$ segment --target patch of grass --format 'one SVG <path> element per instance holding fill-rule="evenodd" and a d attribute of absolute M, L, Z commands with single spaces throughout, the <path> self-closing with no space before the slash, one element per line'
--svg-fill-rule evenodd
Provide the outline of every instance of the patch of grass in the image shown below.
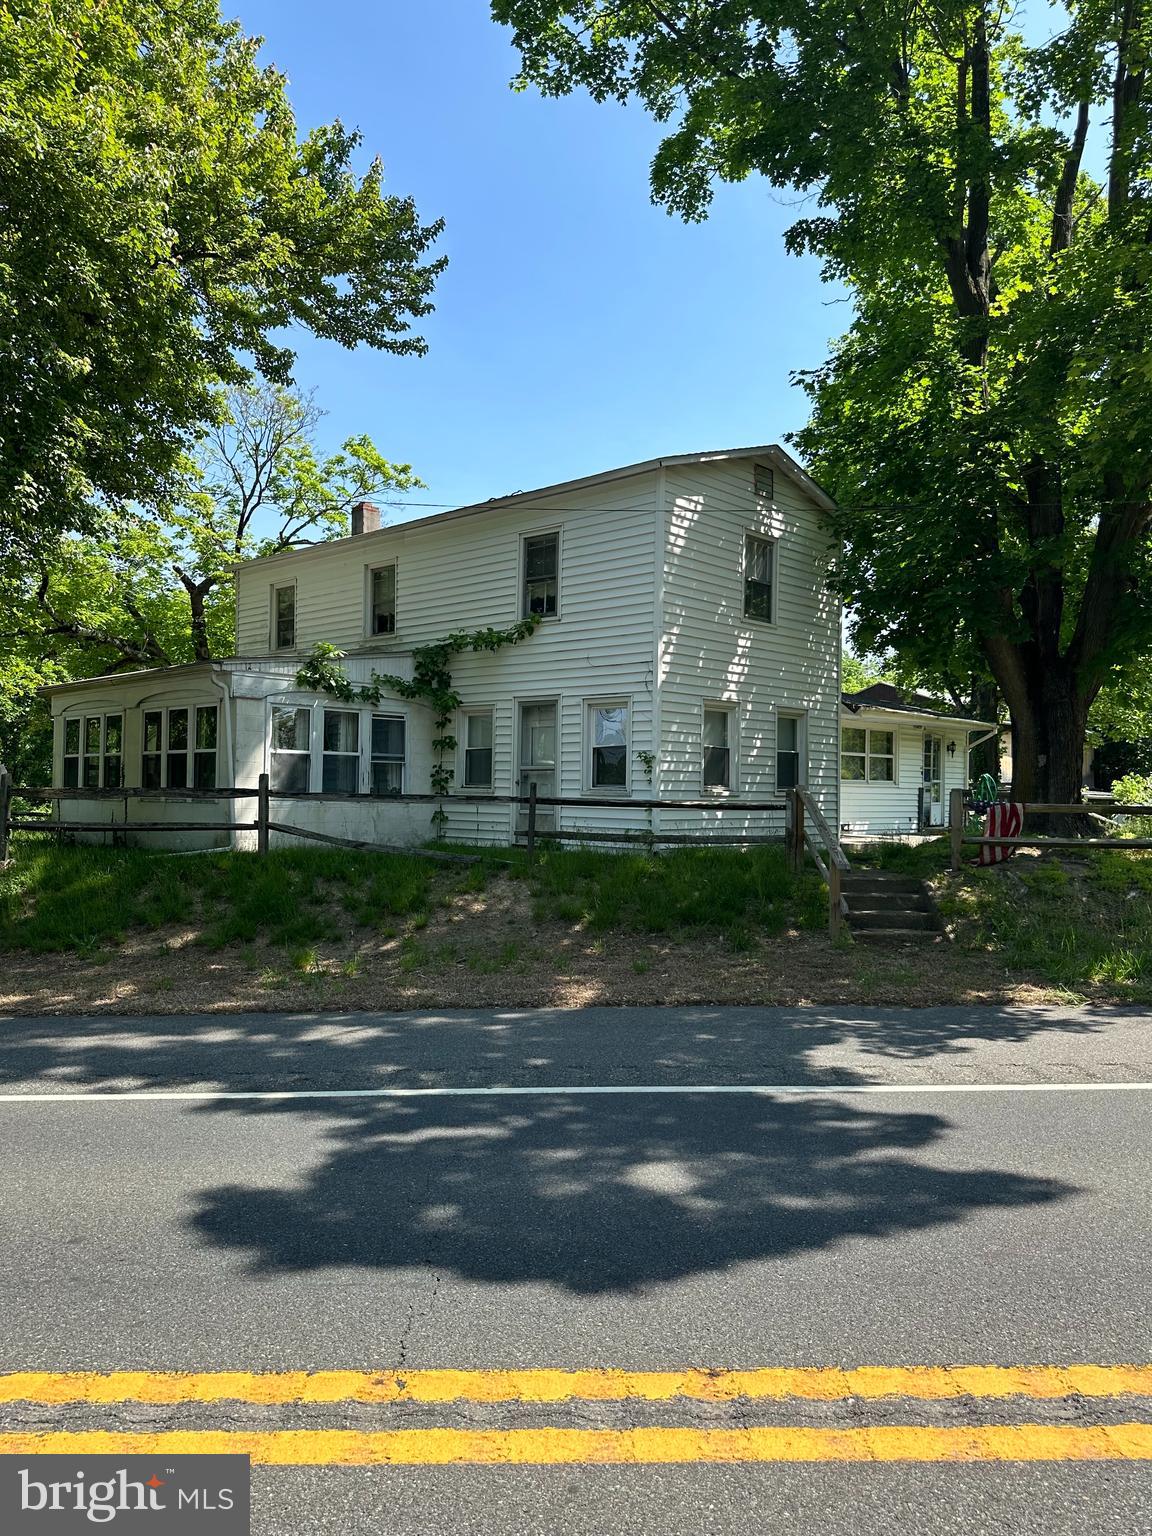
<path fill-rule="evenodd" d="M 581 849 L 545 851 L 536 864 L 517 867 L 515 873 L 529 883 L 538 916 L 568 923 L 581 922 L 594 932 L 614 930 L 671 935 L 688 930 L 711 930 L 737 936 L 736 945 L 743 946 L 742 935 L 779 933 L 792 923 L 817 928 L 825 922 L 823 886 L 815 874 L 791 875 L 782 848 L 760 847 L 748 851 L 682 848 L 664 855 L 613 854 Z"/>
<path fill-rule="evenodd" d="M 941 872 L 950 866 L 950 842 L 947 836 L 913 845 L 892 841 L 880 841 L 870 844 L 854 845 L 846 849 L 852 868 L 884 870 L 923 878 Z"/>
<path fill-rule="evenodd" d="M 939 908 L 954 924 L 957 941 L 965 948 L 996 954 L 1007 968 L 1032 972 L 1049 982 L 1071 988 L 1091 982 L 1112 987 L 1126 994 L 1152 982 L 1152 860 L 1144 853 L 1086 852 L 1084 859 L 1018 857 L 1004 865 L 987 869 L 969 868 L 941 889 Z"/>
<path fill-rule="evenodd" d="M 297 950 L 343 938 L 350 917 L 354 925 L 375 926 L 399 917 L 420 926 L 442 890 L 458 878 L 457 871 L 412 857 L 345 850 L 278 849 L 263 857 L 223 850 L 180 859 L 152 851 L 81 846 L 56 848 L 32 839 L 16 841 L 10 866 L 0 871 L 0 948 L 88 955 L 122 941 L 128 932 L 178 923 L 196 931 L 198 940 L 211 948 L 258 939 Z"/>

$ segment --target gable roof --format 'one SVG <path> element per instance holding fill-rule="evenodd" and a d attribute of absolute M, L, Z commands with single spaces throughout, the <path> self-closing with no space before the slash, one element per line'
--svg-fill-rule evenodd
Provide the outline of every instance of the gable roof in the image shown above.
<path fill-rule="evenodd" d="M 985 721 L 959 710 L 942 709 L 940 700 L 924 694 L 904 691 L 891 684 L 880 682 L 851 694 L 841 694 L 842 705 L 853 713 L 868 710 L 926 716 L 952 721 L 960 721 L 992 728 L 996 722 Z"/>
<path fill-rule="evenodd" d="M 714 450 L 655 458 L 598 472 L 590 475 L 506 495 L 385 526 L 370 532 L 319 542 L 260 558 L 267 562 L 289 559 L 318 550 L 332 550 L 355 538 L 358 545 L 404 530 L 426 527 L 490 511 L 501 510 L 566 492 L 582 490 L 666 468 L 735 460 L 753 459 L 770 464 L 824 511 L 832 511 L 837 503 L 807 473 L 795 458 L 777 444 L 766 444 L 730 449 Z M 233 568 L 255 562 L 236 562 Z"/>

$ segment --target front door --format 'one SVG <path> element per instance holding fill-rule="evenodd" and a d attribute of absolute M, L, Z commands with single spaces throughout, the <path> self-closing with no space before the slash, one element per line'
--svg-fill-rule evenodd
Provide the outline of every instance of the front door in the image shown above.
<path fill-rule="evenodd" d="M 932 827 L 944 826 L 944 803 L 942 769 L 943 753 L 943 737 L 937 734 L 925 733 L 923 747 L 923 772 L 925 824 Z"/>
<path fill-rule="evenodd" d="M 550 797 L 556 795 L 557 735 L 557 707 L 555 701 L 521 704 L 520 711 L 519 750 L 520 754 L 519 793 L 526 797 L 534 783 L 538 796 Z M 555 806 L 538 808 L 536 825 L 538 831 L 545 832 L 556 828 Z M 521 831 L 527 826 L 527 810 L 521 806 L 518 822 Z"/>

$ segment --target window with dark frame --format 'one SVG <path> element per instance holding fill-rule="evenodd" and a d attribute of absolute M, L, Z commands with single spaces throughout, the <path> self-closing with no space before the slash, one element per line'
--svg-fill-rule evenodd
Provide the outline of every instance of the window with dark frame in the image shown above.
<path fill-rule="evenodd" d="M 523 616 L 553 617 L 558 613 L 558 576 L 559 534 L 555 532 L 525 538 L 523 546 L 524 577 Z"/>
<path fill-rule="evenodd" d="M 119 788 L 123 786 L 123 716 L 119 714 L 108 714 L 104 718 L 103 771 L 103 788 Z"/>
<path fill-rule="evenodd" d="M 196 789 L 207 790 L 215 789 L 217 785 L 218 707 L 212 706 L 196 706 L 193 760 L 193 784 Z"/>
<path fill-rule="evenodd" d="M 63 786 L 71 788 L 79 787 L 80 778 L 81 742 L 81 721 L 78 717 L 65 720 L 64 725 Z"/>
<path fill-rule="evenodd" d="M 84 719 L 82 781 L 84 787 L 99 787 L 100 783 L 101 749 L 102 743 L 102 720 L 100 716 L 89 716 Z"/>
<path fill-rule="evenodd" d="M 123 786 L 123 715 L 119 713 L 69 718 L 64 721 L 62 777 L 63 788 L 119 788 Z"/>
<path fill-rule="evenodd" d="M 705 706 L 703 713 L 703 748 L 702 781 L 705 788 L 731 788 L 731 767 L 730 722 L 732 713 L 729 709 Z"/>
<path fill-rule="evenodd" d="M 274 643 L 275 649 L 291 649 L 295 647 L 296 635 L 296 590 L 294 584 L 286 584 L 273 587 Z"/>
<path fill-rule="evenodd" d="M 157 789 L 163 786 L 162 757 L 163 712 L 159 710 L 144 711 L 143 719 L 141 784 L 145 789 Z"/>
<path fill-rule="evenodd" d="M 471 788 L 490 789 L 493 783 L 493 742 L 494 736 L 493 711 L 471 711 L 464 716 L 464 767 L 463 782 L 465 787 Z"/>
<path fill-rule="evenodd" d="M 770 501 L 774 499 L 774 471 L 771 466 L 762 464 L 754 464 L 754 494 L 759 500 Z"/>
<path fill-rule="evenodd" d="M 404 716 L 372 715 L 371 727 L 370 789 L 374 796 L 402 795 L 406 752 L 406 722 Z"/>
<path fill-rule="evenodd" d="M 777 719 L 776 766 L 776 789 L 780 790 L 797 787 L 802 781 L 802 728 L 801 717 L 794 715 L 780 714 Z"/>
<path fill-rule="evenodd" d="M 624 704 L 606 704 L 590 706 L 591 742 L 590 782 L 592 788 L 626 788 L 628 781 L 628 706 Z"/>
<path fill-rule="evenodd" d="M 273 706 L 271 712 L 270 739 L 270 788 L 291 793 L 307 793 L 309 789 L 311 749 L 310 712 L 306 707 Z"/>
<path fill-rule="evenodd" d="M 744 616 L 763 622 L 773 622 L 774 543 L 772 539 L 747 532 L 745 536 L 744 563 Z"/>
<path fill-rule="evenodd" d="M 360 750 L 359 745 L 359 715 L 356 711 L 325 709 L 323 715 L 321 788 L 324 792 L 356 794 L 359 789 Z"/>
<path fill-rule="evenodd" d="M 185 708 L 167 710 L 166 731 L 166 754 L 165 759 L 166 785 L 169 789 L 189 787 L 188 766 L 189 734 L 189 710 Z"/>
<path fill-rule="evenodd" d="M 370 633 L 374 636 L 393 634 L 396 628 L 396 564 L 389 565 L 373 568 L 370 573 Z"/>

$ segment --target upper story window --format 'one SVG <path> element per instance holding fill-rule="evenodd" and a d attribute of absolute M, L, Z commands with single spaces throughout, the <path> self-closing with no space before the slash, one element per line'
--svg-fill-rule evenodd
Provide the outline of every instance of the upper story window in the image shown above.
<path fill-rule="evenodd" d="M 754 493 L 757 499 L 771 502 L 774 498 L 774 471 L 771 466 L 762 464 L 754 464 Z"/>
<path fill-rule="evenodd" d="M 703 713 L 703 748 L 702 781 L 705 788 L 732 788 L 732 758 L 731 741 L 733 712 L 730 708 L 715 706 L 705 706 Z"/>
<path fill-rule="evenodd" d="M 628 758 L 629 708 L 625 702 L 591 704 L 588 708 L 590 757 L 589 782 L 591 788 L 628 788 Z"/>
<path fill-rule="evenodd" d="M 374 636 L 393 634 L 396 628 L 396 564 L 390 564 L 371 569 L 369 575 L 369 633 Z"/>
<path fill-rule="evenodd" d="M 273 641 L 275 649 L 291 649 L 295 647 L 296 639 L 296 589 L 293 583 L 274 586 L 272 590 L 272 619 Z"/>
<path fill-rule="evenodd" d="M 217 784 L 218 706 L 209 705 L 144 711 L 141 762 L 141 783 L 144 788 L 215 789 Z"/>
<path fill-rule="evenodd" d="M 775 559 L 775 542 L 770 538 L 746 532 L 744 548 L 744 617 L 766 622 L 773 622 Z"/>
<path fill-rule="evenodd" d="M 528 536 L 523 540 L 523 584 L 522 615 L 526 617 L 534 614 L 543 617 L 555 617 L 558 610 L 559 532 Z"/>
<path fill-rule="evenodd" d="M 841 732 L 841 779 L 847 781 L 895 782 L 895 732 L 845 726 Z"/>
<path fill-rule="evenodd" d="M 68 718 L 64 724 L 63 787 L 116 788 L 123 786 L 123 715 L 116 714 Z"/>
<path fill-rule="evenodd" d="M 467 788 L 491 789 L 493 784 L 493 741 L 494 737 L 493 710 L 468 711 L 463 718 L 464 758 L 463 785 Z"/>

